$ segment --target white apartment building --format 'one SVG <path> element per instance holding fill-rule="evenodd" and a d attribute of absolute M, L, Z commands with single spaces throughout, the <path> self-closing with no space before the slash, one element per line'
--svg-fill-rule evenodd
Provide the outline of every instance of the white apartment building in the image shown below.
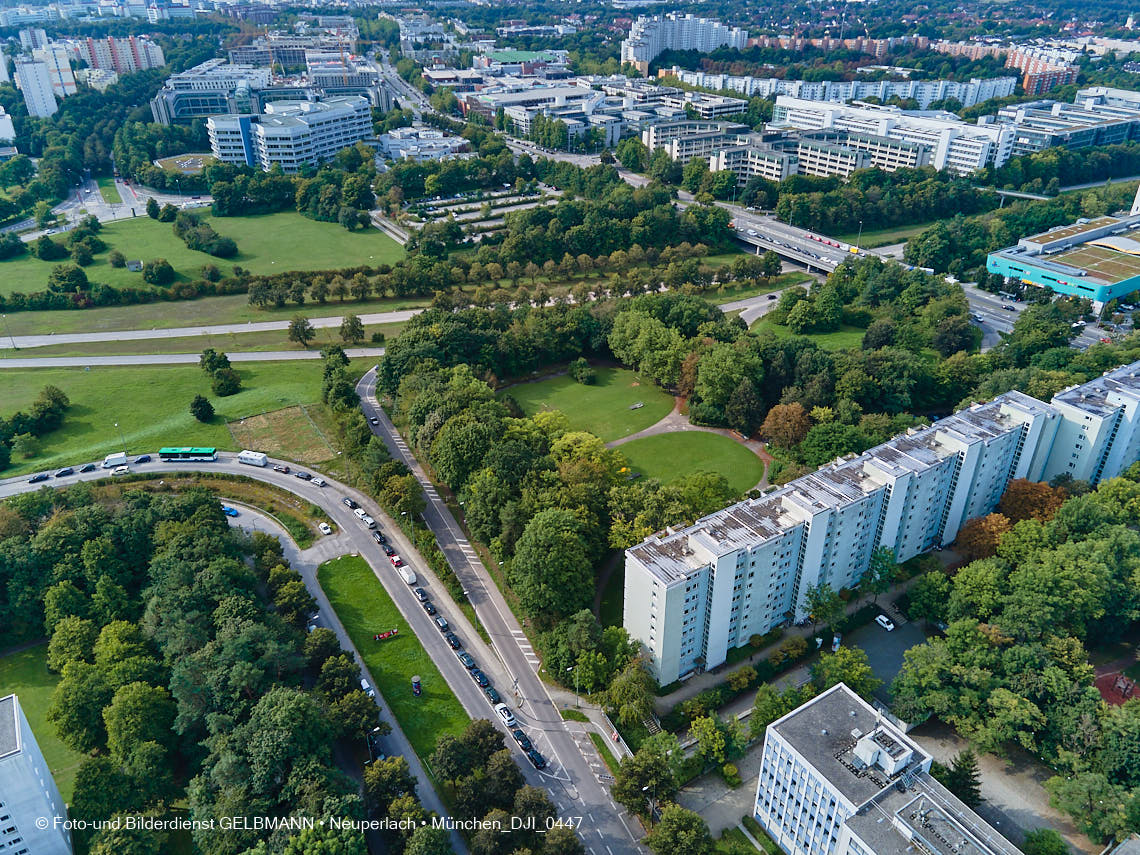
<path fill-rule="evenodd" d="M 787 855 L 880 855 L 915 852 L 930 855 L 1017 855 L 1021 852 L 930 775 L 932 757 L 842 682 L 767 726 L 753 815 Z"/>
<path fill-rule="evenodd" d="M 71 66 L 67 49 L 63 44 L 53 44 L 33 50 L 33 59 L 46 67 L 53 93 L 59 98 L 63 98 L 75 94 L 77 90 L 77 84 Z"/>
<path fill-rule="evenodd" d="M 11 145 L 16 136 L 12 119 L 10 115 L 4 110 L 3 106 L 0 106 L 0 145 Z"/>
<path fill-rule="evenodd" d="M 267 104 L 261 115 L 221 115 L 208 117 L 207 126 L 213 155 L 224 162 L 258 167 L 267 171 L 276 163 L 286 172 L 295 172 L 306 164 L 318 164 L 330 158 L 340 150 L 372 136 L 371 109 L 368 99 L 358 96 L 340 96 L 318 102 L 298 101 L 280 101 Z"/>
<path fill-rule="evenodd" d="M 747 101 L 740 99 L 702 93 L 688 92 L 682 92 L 674 94 L 667 94 L 662 100 L 666 106 L 683 111 L 689 108 L 701 119 L 707 120 L 740 114 L 747 110 Z"/>
<path fill-rule="evenodd" d="M 673 13 L 662 16 L 641 16 L 633 23 L 629 35 L 621 44 L 621 61 L 633 64 L 643 73 L 647 73 L 650 62 L 665 50 L 695 50 L 705 54 L 724 46 L 743 49 L 747 42 L 747 32 L 741 28 L 729 27 L 715 20 Z"/>
<path fill-rule="evenodd" d="M 1006 124 L 968 124 L 949 113 L 924 113 L 900 110 L 891 106 L 841 105 L 780 96 L 776 101 L 770 128 L 810 130 L 834 129 L 887 137 L 926 146 L 931 151 L 931 164 L 937 169 L 947 169 L 960 174 L 966 174 L 987 166 L 999 167 L 1009 159 L 1014 143 L 1014 130 Z"/>
<path fill-rule="evenodd" d="M 145 37 L 130 36 L 124 39 L 109 36 L 105 38 L 88 38 L 70 42 L 69 47 L 74 56 L 85 61 L 90 68 L 117 72 L 121 74 L 162 67 L 165 63 L 164 55 L 160 46 Z"/>
<path fill-rule="evenodd" d="M 71 855 L 72 847 L 69 830 L 54 822 L 53 818 L 67 819 L 66 806 L 15 694 L 0 699 L 0 850 L 7 855 Z M 48 828 L 38 828 L 37 821 L 47 818 Z"/>
<path fill-rule="evenodd" d="M 47 66 L 43 63 L 18 57 L 15 62 L 15 79 L 24 99 L 29 115 L 44 118 L 51 116 L 57 111 L 58 107 Z"/>
<path fill-rule="evenodd" d="M 1016 391 L 976 405 L 922 428 L 914 428 L 863 454 L 837 461 L 761 497 L 740 502 L 679 529 L 667 529 L 626 550 L 624 626 L 646 649 L 652 670 L 661 685 L 724 663 L 729 649 L 747 644 L 751 636 L 807 616 L 806 591 L 826 581 L 835 591 L 858 584 L 876 547 L 890 548 L 899 562 L 952 542 L 964 522 L 991 512 L 1011 479 L 1045 480 L 1064 472 L 1094 484 L 1117 475 L 1140 457 L 1140 366 L 1139 362 L 1113 370 L 1094 381 L 1060 392 L 1050 405 Z"/>
<path fill-rule="evenodd" d="M 0 53 L 0 83 L 11 82 L 11 79 L 9 69 L 9 59 L 6 54 Z"/>
<path fill-rule="evenodd" d="M 45 30 L 41 28 L 26 28 L 19 31 L 18 35 L 22 49 L 26 52 L 30 52 L 38 48 L 47 47 L 49 40 Z"/>

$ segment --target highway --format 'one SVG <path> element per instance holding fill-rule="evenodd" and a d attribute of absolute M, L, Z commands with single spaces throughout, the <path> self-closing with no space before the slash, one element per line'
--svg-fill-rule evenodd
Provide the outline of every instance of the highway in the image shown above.
<path fill-rule="evenodd" d="M 356 387 L 366 416 L 377 419 L 372 431 L 383 439 L 395 458 L 404 462 L 422 485 L 428 502 L 423 517 L 467 594 L 481 623 L 488 633 L 510 681 L 499 685 L 513 686 L 530 723 L 545 736 L 545 747 L 539 748 L 551 761 L 549 790 L 561 792 L 555 797 L 561 813 L 565 804 L 566 815 L 583 817 L 581 835 L 591 855 L 641 851 L 633 830 L 640 828 L 611 799 L 607 785 L 597 779 L 536 672 L 540 663 L 520 625 L 447 506 L 377 401 L 375 388 L 376 378 L 374 369 L 365 374 Z"/>
<path fill-rule="evenodd" d="M 641 851 L 614 817 L 608 792 L 597 783 L 533 671 L 520 674 L 521 703 L 512 703 L 513 673 L 483 641 L 393 520 L 367 495 L 326 477 L 326 487 L 271 469 L 238 464 L 234 453 L 220 451 L 214 463 L 165 463 L 158 460 L 130 469 L 147 473 L 210 471 L 241 475 L 282 488 L 321 508 L 341 531 L 332 537 L 344 539 L 344 550 L 364 557 L 470 717 L 491 719 L 502 732 L 528 784 L 547 789 L 562 818 L 583 819 L 579 832 L 592 855 L 606 855 Z M 543 773 L 535 770 L 494 714 L 491 704 L 456 656 L 403 579 L 397 574 L 371 534 L 341 500 L 347 495 L 375 519 L 395 549 L 417 575 L 417 586 L 425 587 L 441 615 L 461 639 L 464 647 L 514 710 L 520 725 L 550 764 Z M 108 478 L 108 470 L 99 469 L 31 485 L 28 475 L 0 480 L 0 499 L 41 488 L 62 487 L 82 481 Z M 493 620 L 486 614 L 488 598 L 481 595 L 482 583 L 478 580 L 467 587 L 481 620 Z M 388 736 L 391 753 L 403 753 L 415 769 L 419 764 L 407 743 Z M 323 595 L 318 598 L 325 616 L 330 613 Z M 443 806 L 429 797 L 424 801 L 438 811 Z M 582 789 L 589 798 L 579 798 L 577 784 L 585 784 Z M 619 833 L 614 833 L 607 821 L 613 817 Z M 594 828 L 591 817 L 597 817 L 602 831 Z M 568 758 L 570 772 L 562 765 L 562 757 Z M 218 490 L 225 492 L 224 482 L 218 482 Z M 377 632 L 389 629 L 378 625 Z"/>

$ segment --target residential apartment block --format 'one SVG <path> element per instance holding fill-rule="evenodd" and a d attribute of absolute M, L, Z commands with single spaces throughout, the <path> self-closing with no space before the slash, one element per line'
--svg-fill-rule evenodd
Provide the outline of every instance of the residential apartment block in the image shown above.
<path fill-rule="evenodd" d="M 631 63 L 645 75 L 652 60 L 666 50 L 694 50 L 707 53 L 724 46 L 742 49 L 746 46 L 747 34 L 745 30 L 727 26 L 717 21 L 686 14 L 671 13 L 663 16 L 641 16 L 633 23 L 628 36 L 621 44 L 621 61 Z"/>
<path fill-rule="evenodd" d="M 753 815 L 787 855 L 886 855 L 890 853 L 924 853 L 928 855 L 1019 855 L 1019 850 L 930 775 L 932 757 L 842 682 L 767 726 Z"/>
<path fill-rule="evenodd" d="M 331 97 L 321 102 L 299 101 L 281 101 L 267 104 L 262 115 L 224 115 L 210 116 L 206 123 L 213 155 L 222 161 L 269 170 L 274 165 L 280 165 L 285 172 L 295 172 L 306 164 L 318 164 L 330 158 L 340 150 L 372 136 L 371 107 L 368 100 L 359 96 Z"/>
<path fill-rule="evenodd" d="M 32 54 L 35 61 L 45 66 L 54 95 L 59 98 L 64 98 L 76 93 L 77 85 L 66 47 L 61 44 L 52 44 L 33 50 Z"/>
<path fill-rule="evenodd" d="M 29 115 L 44 118 L 51 116 L 57 111 L 58 106 L 47 66 L 43 63 L 18 57 L 15 61 L 15 80 L 25 102 Z"/>
<path fill-rule="evenodd" d="M 71 855 L 72 847 L 69 830 L 54 820 L 67 820 L 66 806 L 15 694 L 0 699 L 0 850 L 7 855 Z M 39 826 L 46 819 L 47 828 Z"/>
<path fill-rule="evenodd" d="M 130 36 L 122 39 L 109 36 L 104 38 L 89 38 L 69 42 L 68 47 L 73 56 L 84 61 L 90 68 L 117 72 L 122 74 L 162 67 L 165 63 L 164 55 L 160 46 L 145 37 Z"/>
<path fill-rule="evenodd" d="M 1140 365 L 1139 361 L 1057 395 L 1050 405 L 1016 391 L 972 406 L 924 428 L 914 428 L 863 454 L 841 459 L 755 499 L 745 500 L 679 529 L 667 529 L 626 550 L 624 626 L 646 648 L 654 675 L 662 685 L 723 663 L 729 649 L 747 644 L 751 636 L 807 616 L 806 591 L 826 581 L 835 591 L 858 584 L 876 547 L 890 548 L 899 562 L 953 542 L 963 522 L 992 512 L 1011 478 L 1042 480 L 1066 472 L 1094 483 L 1119 474 L 1140 457 L 1136 412 L 1140 404 Z"/>
<path fill-rule="evenodd" d="M 1043 93 L 1056 86 L 1075 83 L 1079 73 L 1079 69 L 1075 62 L 1079 52 L 1066 49 L 1018 46 L 1011 49 L 1007 56 L 1006 67 L 1015 68 L 1023 72 L 1022 85 L 1026 93 L 1032 95 Z"/>

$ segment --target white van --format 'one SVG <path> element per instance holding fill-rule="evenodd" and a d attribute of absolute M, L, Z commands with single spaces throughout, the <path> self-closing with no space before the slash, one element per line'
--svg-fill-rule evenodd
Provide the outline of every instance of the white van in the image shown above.
<path fill-rule="evenodd" d="M 366 679 L 361 679 L 360 683 L 362 691 L 370 698 L 375 698 L 375 692 Z"/>
<path fill-rule="evenodd" d="M 239 452 L 237 459 L 239 463 L 261 467 L 266 467 L 268 464 L 268 458 L 265 453 L 251 450 L 243 450 Z"/>
<path fill-rule="evenodd" d="M 126 452 L 116 452 L 106 456 L 102 464 L 102 468 L 107 469 L 113 469 L 129 464 Z"/>
<path fill-rule="evenodd" d="M 401 576 L 408 585 L 415 585 L 417 581 L 416 575 L 410 567 L 404 566 L 399 568 L 399 572 Z"/>

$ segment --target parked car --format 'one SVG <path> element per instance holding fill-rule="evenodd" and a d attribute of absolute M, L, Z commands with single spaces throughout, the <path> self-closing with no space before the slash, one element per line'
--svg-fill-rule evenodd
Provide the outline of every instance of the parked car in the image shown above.
<path fill-rule="evenodd" d="M 362 689 L 369 698 L 375 698 L 375 691 L 370 685 L 366 679 L 361 679 L 360 684 Z"/>
<path fill-rule="evenodd" d="M 383 548 L 386 555 L 389 556 L 394 556 L 395 552 L 394 548 L 389 545 L 384 544 Z"/>
<path fill-rule="evenodd" d="M 303 471 L 297 471 L 294 475 L 299 479 L 308 481 L 312 479 L 312 475 L 310 473 Z"/>
<path fill-rule="evenodd" d="M 457 659 L 465 666 L 464 667 L 470 670 L 476 668 L 476 663 L 470 655 L 464 651 L 457 652 Z"/>
<path fill-rule="evenodd" d="M 129 467 L 125 466 L 119 466 L 113 469 L 111 473 L 112 476 L 119 476 L 129 474 Z"/>
<path fill-rule="evenodd" d="M 425 611 L 429 616 L 433 616 L 437 614 L 437 610 L 433 603 L 429 600 L 430 601 L 425 601 L 422 605 Z"/>
<path fill-rule="evenodd" d="M 280 464 L 275 464 L 273 468 L 275 472 L 288 474 L 291 471 L 289 466 Z"/>
<path fill-rule="evenodd" d="M 75 473 L 72 467 L 64 467 L 55 473 L 55 478 L 60 478 L 72 475 Z"/>
<path fill-rule="evenodd" d="M 445 633 L 449 632 L 449 626 L 445 618 L 441 616 L 436 617 L 434 622 L 441 633 Z"/>
<path fill-rule="evenodd" d="M 316 486 L 323 488 L 323 487 L 327 486 L 327 482 L 323 479 L 319 477 L 314 477 L 311 479 L 311 483 Z"/>
<path fill-rule="evenodd" d="M 39 483 L 50 479 L 52 477 L 46 473 L 37 473 L 29 478 L 29 483 Z"/>
<path fill-rule="evenodd" d="M 413 590 L 413 592 L 417 598 L 421 603 L 429 600 L 429 596 L 425 589 L 421 587 L 418 587 Z"/>
<path fill-rule="evenodd" d="M 352 499 L 348 497 L 342 497 L 342 503 L 351 509 L 355 510 L 358 506 L 356 502 Z"/>
<path fill-rule="evenodd" d="M 324 522 L 319 522 L 318 527 L 319 531 L 324 535 L 328 535 L 332 534 L 332 529 L 329 524 Z"/>
<path fill-rule="evenodd" d="M 152 458 L 150 454 L 144 454 L 137 457 L 134 462 L 136 465 L 143 464 L 151 462 Z"/>
<path fill-rule="evenodd" d="M 379 424 L 379 419 L 374 416 L 369 418 L 369 420 L 372 425 L 375 426 Z"/>
<path fill-rule="evenodd" d="M 481 688 L 485 688 L 490 685 L 490 681 L 480 669 L 474 668 L 469 671 L 472 678 Z"/>
<path fill-rule="evenodd" d="M 96 471 L 97 467 L 95 463 L 88 463 L 82 467 L 79 471 L 82 473 L 87 473 L 91 472 Z"/>
<path fill-rule="evenodd" d="M 449 632 L 444 635 L 445 640 L 453 650 L 457 650 L 461 649 L 462 645 L 460 640 L 454 632 Z"/>
<path fill-rule="evenodd" d="M 522 749 L 525 752 L 532 750 L 533 746 L 531 742 L 524 732 L 520 729 L 516 728 L 511 731 L 511 734 L 517 743 Z"/>
<path fill-rule="evenodd" d="M 875 622 L 885 630 L 889 632 L 895 630 L 895 625 L 891 619 L 885 615 L 880 615 L 875 618 Z"/>
<path fill-rule="evenodd" d="M 501 697 L 497 691 L 493 686 L 489 686 L 483 691 L 492 704 L 497 704 L 501 702 Z"/>
<path fill-rule="evenodd" d="M 229 517 L 235 517 L 239 516 L 239 512 L 234 508 L 226 505 L 222 505 L 222 510 L 225 515 Z"/>
<path fill-rule="evenodd" d="M 507 705 L 503 703 L 498 703 L 494 708 L 496 712 L 508 728 L 515 726 L 517 722 L 513 713 Z"/>
<path fill-rule="evenodd" d="M 536 750 L 533 748 L 526 752 L 526 755 L 534 767 L 538 770 L 542 770 L 546 768 L 547 762 L 543 756 Z"/>

